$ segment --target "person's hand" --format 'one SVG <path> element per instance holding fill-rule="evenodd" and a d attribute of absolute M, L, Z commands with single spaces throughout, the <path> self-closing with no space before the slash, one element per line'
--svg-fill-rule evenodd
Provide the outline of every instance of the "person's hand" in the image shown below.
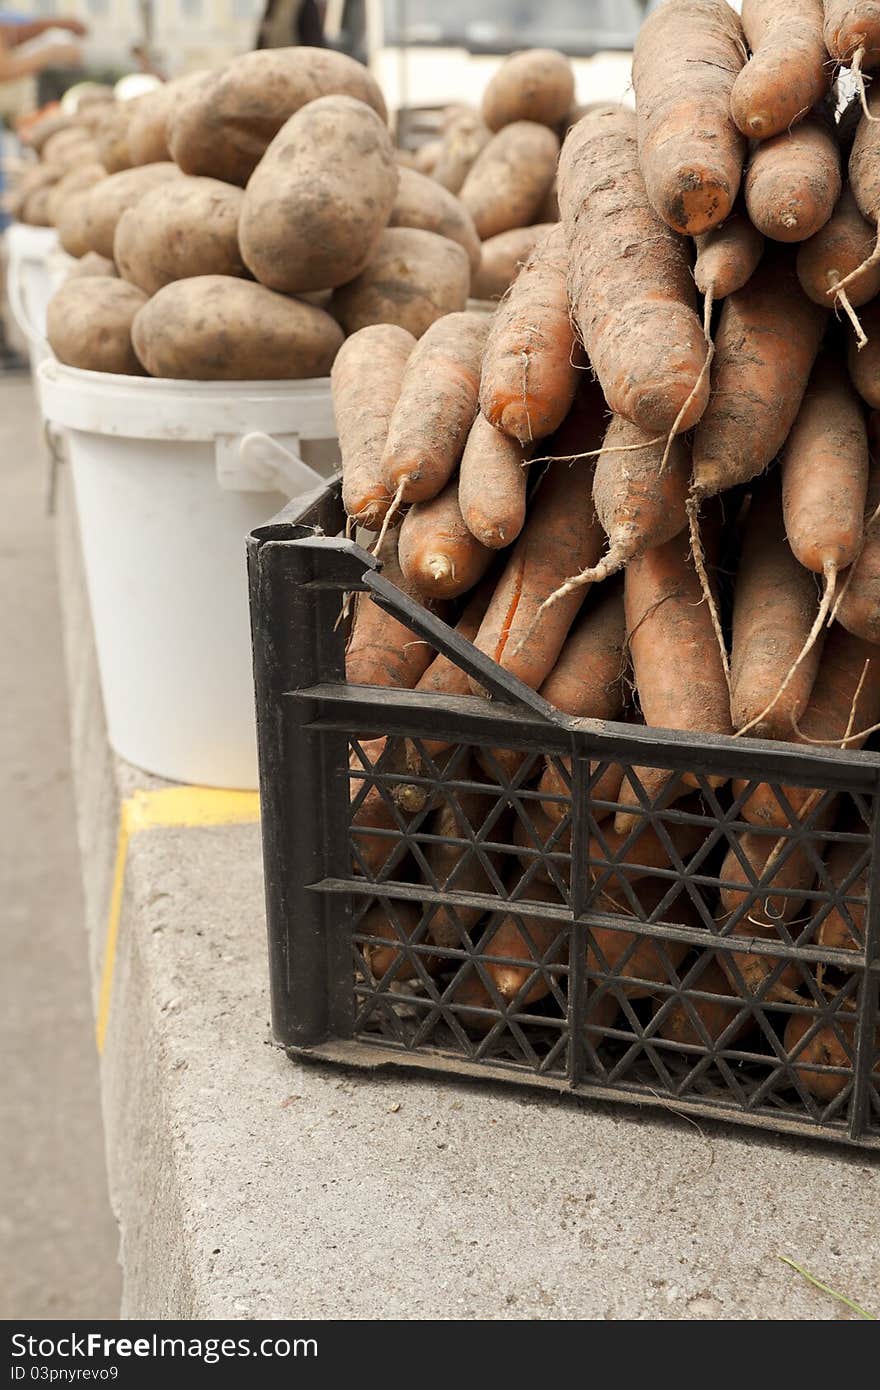
<path fill-rule="evenodd" d="M 80 37 L 84 36 L 88 33 L 88 29 L 87 25 L 77 18 L 71 17 L 69 18 L 58 18 L 51 21 L 53 27 L 67 30 Z"/>
<path fill-rule="evenodd" d="M 75 43 L 60 42 L 53 43 L 42 50 L 40 57 L 43 68 L 50 68 L 69 69 L 82 67 L 84 60 L 81 46 Z"/>

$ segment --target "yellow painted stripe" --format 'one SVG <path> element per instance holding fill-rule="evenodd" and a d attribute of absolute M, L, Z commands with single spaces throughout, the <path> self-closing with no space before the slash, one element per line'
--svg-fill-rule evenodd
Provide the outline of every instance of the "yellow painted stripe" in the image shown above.
<path fill-rule="evenodd" d="M 232 791 L 194 786 L 180 786 L 151 791 L 139 790 L 122 803 L 113 878 L 107 924 L 96 1020 L 96 1041 L 98 1053 L 103 1053 L 108 1026 L 129 843 L 132 835 L 148 829 L 191 827 L 255 823 L 260 817 L 259 793 Z"/>

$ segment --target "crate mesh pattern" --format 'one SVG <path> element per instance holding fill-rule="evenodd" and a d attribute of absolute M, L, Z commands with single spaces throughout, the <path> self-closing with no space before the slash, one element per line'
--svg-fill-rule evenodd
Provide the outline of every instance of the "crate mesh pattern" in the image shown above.
<path fill-rule="evenodd" d="M 697 738 L 559 716 L 383 579 L 357 545 L 324 535 L 337 517 L 335 493 L 327 492 L 302 516 L 264 527 L 249 543 L 274 1015 L 277 1036 L 289 1048 L 351 1064 L 399 1063 L 540 1085 L 880 1148 L 880 946 L 870 883 L 880 758 L 870 753 L 835 754 L 743 740 Z M 380 604 L 481 682 L 494 699 L 451 698 L 346 686 L 339 608 L 346 590 Z"/>

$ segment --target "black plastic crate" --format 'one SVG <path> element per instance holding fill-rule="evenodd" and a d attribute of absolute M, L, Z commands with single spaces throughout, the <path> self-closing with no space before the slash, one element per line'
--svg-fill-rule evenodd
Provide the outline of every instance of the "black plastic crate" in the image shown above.
<path fill-rule="evenodd" d="M 504 1079 L 600 1099 L 626 1100 L 788 1132 L 880 1148 L 880 895 L 872 893 L 880 755 L 700 736 L 562 716 L 383 578 L 368 552 L 341 535 L 344 520 L 337 482 L 290 507 L 249 539 L 249 555 L 273 1020 L 277 1040 L 294 1054 L 368 1067 L 395 1063 L 444 1073 Z M 345 684 L 343 594 L 357 590 L 475 678 L 491 698 L 451 697 Z M 644 790 L 645 768 L 693 783 L 684 800 Z M 614 835 L 611 819 L 623 796 L 632 821 L 627 834 Z M 381 814 L 364 828 L 366 800 Z"/>

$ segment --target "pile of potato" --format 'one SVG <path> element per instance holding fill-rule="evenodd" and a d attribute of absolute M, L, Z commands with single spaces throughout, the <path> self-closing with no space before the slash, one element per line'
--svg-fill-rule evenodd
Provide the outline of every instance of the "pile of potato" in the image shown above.
<path fill-rule="evenodd" d="M 572 113 L 574 78 L 569 60 L 553 52 L 522 55 L 542 79 L 536 84 L 522 81 L 521 59 L 511 59 L 488 87 L 482 112 L 453 110 L 436 162 L 394 149 L 382 94 L 367 69 L 341 54 L 293 47 L 247 54 L 218 70 L 189 74 L 130 102 L 94 102 L 71 117 L 51 117 L 34 131 L 32 142 L 41 157 L 20 182 L 15 208 L 20 219 L 57 228 L 62 248 L 78 262 L 48 307 L 48 341 L 60 361 L 83 369 L 194 379 L 282 379 L 326 376 L 345 337 L 371 324 L 394 324 L 418 339 L 438 317 L 465 309 L 469 298 L 492 300 L 502 296 L 542 232 L 558 218 L 554 182 L 561 135 Z"/>

